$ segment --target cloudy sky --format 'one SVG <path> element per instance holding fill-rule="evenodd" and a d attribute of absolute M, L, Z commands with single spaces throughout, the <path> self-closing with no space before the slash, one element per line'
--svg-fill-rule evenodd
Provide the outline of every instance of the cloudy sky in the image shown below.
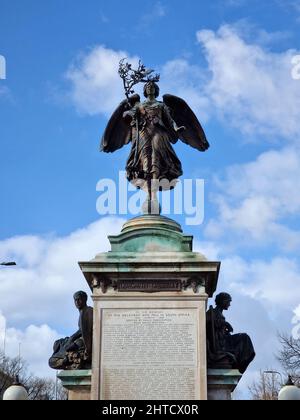
<path fill-rule="evenodd" d="M 125 148 L 112 155 L 99 154 L 99 142 L 108 117 L 123 97 L 122 84 L 117 74 L 118 62 L 124 57 L 135 64 L 139 59 L 161 74 L 161 92 L 179 95 L 189 102 L 204 127 L 212 147 L 203 155 L 178 142 L 175 148 L 182 161 L 185 178 L 205 179 L 205 221 L 199 226 L 185 226 L 185 216 L 170 215 L 181 223 L 186 233 L 194 235 L 196 250 L 222 262 L 218 291 L 229 291 L 233 297 L 233 305 L 227 316 L 237 331 L 247 331 L 253 339 L 258 355 L 240 384 L 243 393 L 260 369 L 276 367 L 277 331 L 291 332 L 300 323 L 300 195 L 298 191 L 300 175 L 300 83 L 296 56 L 300 54 L 300 0 L 242 0 L 190 1 L 173 0 L 149 1 L 74 1 L 0 0 L 0 55 L 6 59 L 6 79 L 0 79 L 0 133 L 1 149 L 0 260 L 17 260 L 17 268 L 0 268 L 0 347 L 3 347 L 6 324 L 6 352 L 11 356 L 17 356 L 21 342 L 21 353 L 36 374 L 49 375 L 47 361 L 55 338 L 73 333 L 78 316 L 73 306 L 72 293 L 78 289 L 88 290 L 77 264 L 77 260 L 92 259 L 97 252 L 109 250 L 107 235 L 118 233 L 123 223 L 131 215 L 100 216 L 96 210 L 98 180 L 105 178 L 118 179 L 118 170 L 124 168 L 129 148 Z"/>

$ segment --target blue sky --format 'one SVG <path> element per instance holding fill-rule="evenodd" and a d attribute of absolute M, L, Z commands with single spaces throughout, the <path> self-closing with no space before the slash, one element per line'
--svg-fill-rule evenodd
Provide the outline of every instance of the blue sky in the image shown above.
<path fill-rule="evenodd" d="M 75 1 L 0 0 L 0 54 L 6 58 L 6 80 L 0 80 L 0 166 L 1 200 L 0 259 L 15 258 L 20 263 L 17 269 L 0 271 L 0 308 L 3 323 L 7 323 L 8 351 L 17 353 L 18 343 L 22 340 L 24 356 L 31 336 L 42 336 L 35 358 L 28 356 L 32 369 L 45 372 L 45 357 L 52 339 L 70 332 L 77 316 L 69 299 L 75 289 L 85 287 L 77 265 L 78 259 L 90 259 L 98 252 L 108 250 L 106 235 L 118 232 L 125 217 L 102 218 L 96 213 L 97 181 L 104 177 L 117 179 L 119 169 L 123 169 L 129 151 L 128 146 L 113 155 L 100 154 L 98 150 L 100 138 L 110 113 L 122 98 L 122 87 L 117 75 L 117 61 L 125 54 L 131 59 L 138 58 L 161 73 L 161 91 L 180 95 L 189 102 L 202 122 L 211 145 L 207 153 L 199 153 L 181 143 L 175 146 L 187 178 L 205 178 L 205 221 L 200 227 L 184 226 L 184 217 L 177 217 L 186 232 L 195 235 L 195 249 L 223 262 L 219 289 L 230 290 L 235 301 L 229 317 L 236 328 L 250 332 L 257 344 L 265 337 L 266 347 L 262 352 L 272 354 L 268 358 L 260 353 L 248 377 L 249 382 L 258 370 L 276 362 L 272 358 L 276 344 L 276 329 L 290 332 L 300 316 L 299 216 L 300 202 L 297 191 L 300 173 L 299 132 L 300 80 L 293 80 L 291 58 L 300 53 L 300 1 L 271 0 L 262 2 L 256 0 L 176 1 Z M 64 305 L 69 316 L 62 322 L 57 315 L 58 305 Z M 35 310 L 25 310 L 23 299 Z M 14 293 L 16 287 L 21 293 L 17 299 Z"/>

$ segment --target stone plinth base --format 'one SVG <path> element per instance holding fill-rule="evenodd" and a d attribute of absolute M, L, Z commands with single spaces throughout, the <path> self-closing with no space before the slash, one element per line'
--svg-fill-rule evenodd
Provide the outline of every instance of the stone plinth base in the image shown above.
<path fill-rule="evenodd" d="M 91 400 L 91 370 L 67 370 L 65 371 L 61 371 L 58 375 L 58 377 L 61 381 L 64 388 L 68 390 L 68 400 Z"/>
<path fill-rule="evenodd" d="M 231 395 L 242 377 L 238 370 L 216 369 L 208 369 L 207 374 L 207 400 L 231 400 Z M 58 375 L 58 377 L 61 381 L 64 388 L 68 390 L 68 400 L 91 400 L 91 370 L 78 370 L 76 371 L 61 371 Z"/>
<path fill-rule="evenodd" d="M 143 215 L 125 223 L 120 234 L 115 236 L 109 236 L 111 251 L 97 254 L 94 260 L 79 262 L 81 269 L 93 293 L 94 311 L 93 350 L 91 400 L 160 400 L 207 400 L 206 361 L 206 313 L 207 299 L 212 296 L 216 288 L 220 266 L 219 261 L 208 261 L 204 255 L 193 251 L 191 236 L 184 235 L 179 224 L 172 220 L 162 216 Z"/>
<path fill-rule="evenodd" d="M 235 389 L 242 376 L 238 370 L 220 369 L 208 369 L 207 374 L 208 398 L 208 400 L 231 400 L 231 394 Z"/>
<path fill-rule="evenodd" d="M 116 292 L 103 296 L 95 290 L 93 295 L 94 303 L 95 324 L 93 344 L 93 367 L 91 399 L 96 400 L 181 400 L 207 400 L 206 367 L 205 309 L 207 297 L 203 291 L 196 294 L 192 292 L 181 293 L 159 293 L 155 294 L 145 293 L 125 293 L 120 296 Z"/>

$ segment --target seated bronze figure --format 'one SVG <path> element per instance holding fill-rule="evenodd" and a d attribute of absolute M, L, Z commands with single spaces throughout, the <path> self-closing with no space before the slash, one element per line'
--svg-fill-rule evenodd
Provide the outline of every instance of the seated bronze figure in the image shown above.
<path fill-rule="evenodd" d="M 207 312 L 207 317 L 206 321 L 207 325 L 207 351 L 208 367 L 218 369 L 238 369 L 240 373 L 244 373 L 251 362 L 255 357 L 255 353 L 252 342 L 249 336 L 245 333 L 233 334 L 233 328 L 226 320 L 223 314 L 223 310 L 227 310 L 230 306 L 232 299 L 230 295 L 226 293 L 221 293 L 216 296 L 215 302 L 217 307 L 213 308 L 212 305 Z"/>
<path fill-rule="evenodd" d="M 74 293 L 74 302 L 80 313 L 78 325 L 79 328 L 72 336 L 59 339 L 60 340 L 55 341 L 53 348 L 53 353 L 49 360 L 49 366 L 54 369 L 70 370 L 79 369 L 87 369 L 91 367 L 92 353 L 92 342 L 93 320 L 93 308 L 88 306 L 87 305 L 87 294 L 82 291 Z"/>

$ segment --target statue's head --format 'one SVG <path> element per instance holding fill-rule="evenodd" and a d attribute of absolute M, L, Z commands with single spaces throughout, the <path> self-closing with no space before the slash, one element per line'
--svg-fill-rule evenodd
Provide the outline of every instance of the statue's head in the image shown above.
<path fill-rule="evenodd" d="M 79 291 L 75 293 L 74 294 L 73 296 L 75 305 L 79 310 L 85 307 L 87 302 L 88 297 L 86 293 L 83 291 Z"/>
<path fill-rule="evenodd" d="M 228 310 L 231 304 L 232 298 L 229 293 L 221 293 L 216 296 L 215 301 L 216 305 L 220 307 L 224 310 Z"/>
<path fill-rule="evenodd" d="M 153 92 L 156 99 L 159 95 L 159 86 L 154 82 L 152 81 L 148 81 L 150 82 L 145 83 L 144 88 L 144 95 L 146 98 Z"/>

